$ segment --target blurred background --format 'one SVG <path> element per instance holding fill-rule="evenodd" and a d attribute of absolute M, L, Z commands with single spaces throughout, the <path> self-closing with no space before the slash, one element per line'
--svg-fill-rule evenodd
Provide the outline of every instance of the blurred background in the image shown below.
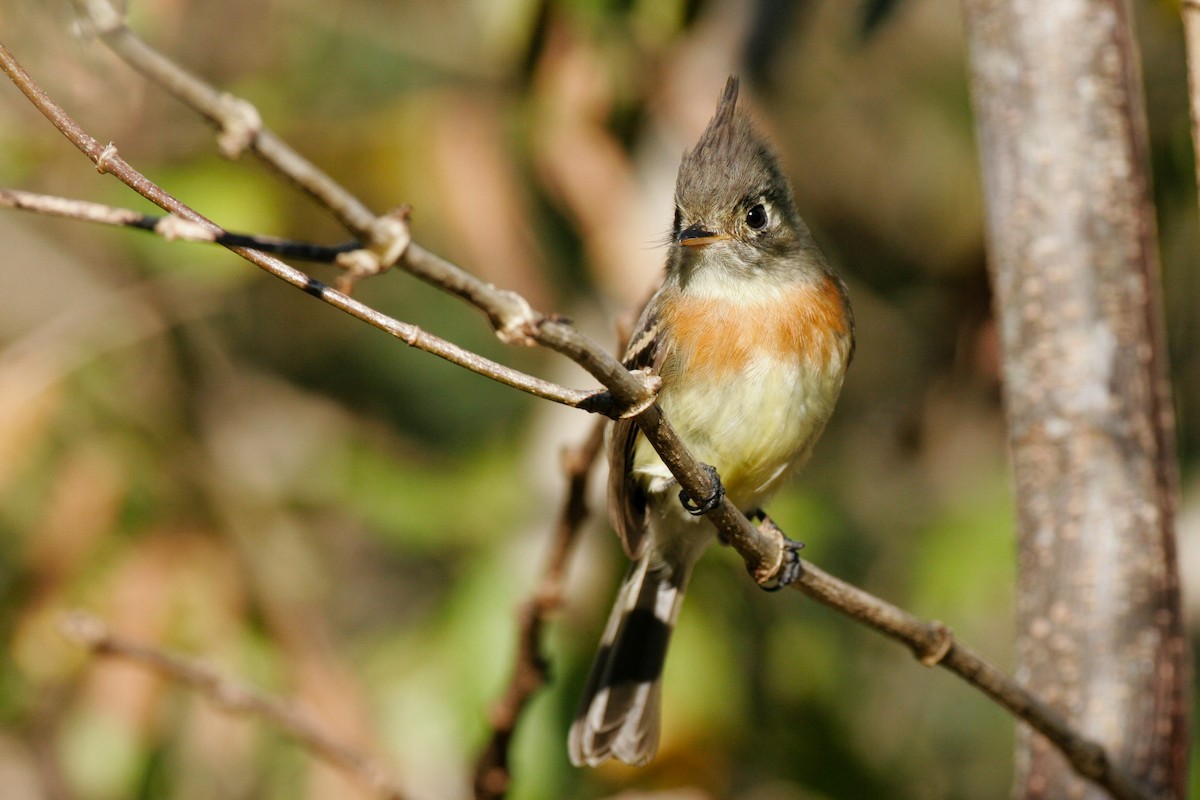
<path fill-rule="evenodd" d="M 517 607 L 534 589 L 563 487 L 558 451 L 585 436 L 587 415 L 538 401 L 416 351 L 276 281 L 225 251 L 11 211 L 0 213 L 0 700 L 0 782 L 6 798 L 362 798 L 370 795 L 260 721 L 235 718 L 138 668 L 87 658 L 57 630 L 65 609 L 89 608 L 121 633 L 187 653 L 312 711 L 331 731 L 387 761 L 413 799 L 465 797 L 491 705 L 509 676 Z M 769 510 L 818 565 L 924 617 L 939 619 L 1006 670 L 1012 663 L 1013 518 L 982 231 L 980 181 L 956 0 L 742 0 L 721 3 L 678 0 L 343 0 L 129 0 L 132 27 L 192 71 L 257 105 L 268 125 L 379 211 L 411 202 L 417 241 L 606 341 L 660 276 L 677 161 L 702 131 L 730 71 L 788 167 L 802 213 L 849 285 L 858 323 L 858 351 L 837 413 L 806 472 Z M 514 798 L 664 797 L 811 800 L 818 798 L 992 798 L 1008 796 L 1012 719 L 949 674 L 920 667 L 904 649 L 797 594 L 759 592 L 734 554 L 715 548 L 699 566 L 667 667 L 662 752 L 648 768 L 576 770 L 566 762 L 565 732 L 625 560 L 600 511 L 588 524 L 568 574 L 566 603 L 547 633 L 553 679 L 524 715 L 514 745 Z M 177 196 L 229 229 L 337 243 L 347 237 L 329 217 L 252 160 L 222 161 L 205 124 L 93 43 L 74 37 L 68 2 L 0 6 L 4 43 L 87 130 Z M 1134 2 L 1146 83 L 1185 494 L 1179 525 L 1193 635 L 1200 601 L 1200 338 L 1197 216 L 1178 2 Z M 116 181 L 102 177 L 6 83 L 0 89 L 0 185 L 153 211 Z M 592 380 L 553 354 L 501 346 L 479 314 L 400 273 L 362 284 L 357 298 L 490 357 L 580 388 Z"/>

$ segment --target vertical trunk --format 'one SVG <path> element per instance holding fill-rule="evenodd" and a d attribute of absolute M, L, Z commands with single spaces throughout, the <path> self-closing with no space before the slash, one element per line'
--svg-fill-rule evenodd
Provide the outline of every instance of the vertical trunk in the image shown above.
<path fill-rule="evenodd" d="M 1145 120 L 1138 58 L 1126 0 L 964 0 L 986 198 L 990 259 L 1002 345 L 1006 409 L 1015 480 L 1019 542 L 1018 677 L 1151 786 L 1185 796 L 1189 667 L 1181 623 L 1174 536 L 1176 477 L 1172 414 L 1160 301 L 1154 212 L 1148 189 Z M 1015 798 L 1100 798 L 1105 794 L 1076 776 L 1043 738 L 1022 726 L 1018 735 Z"/>

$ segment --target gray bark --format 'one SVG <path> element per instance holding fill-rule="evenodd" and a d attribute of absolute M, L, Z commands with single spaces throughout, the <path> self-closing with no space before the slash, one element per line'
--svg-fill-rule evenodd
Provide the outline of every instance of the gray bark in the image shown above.
<path fill-rule="evenodd" d="M 986 198 L 989 257 L 1001 336 L 1006 410 L 1016 490 L 1019 560 L 1017 670 L 1019 680 L 1054 706 L 1147 785 L 1181 799 L 1186 793 L 1190 667 L 1181 623 L 1174 526 L 1177 484 L 1173 421 L 1161 310 L 1156 232 L 1147 176 L 1147 138 L 1138 56 L 1126 0 L 963 0 Z M 1021 725 L 1017 743 L 1016 798 L 1100 798 L 1105 792 L 1077 777 L 1044 738 Z"/>

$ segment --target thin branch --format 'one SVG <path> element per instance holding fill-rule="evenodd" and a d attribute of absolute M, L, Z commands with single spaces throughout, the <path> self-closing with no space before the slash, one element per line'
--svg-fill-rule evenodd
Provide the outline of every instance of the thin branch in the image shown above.
<path fill-rule="evenodd" d="M 541 653 L 542 630 L 548 618 L 562 603 L 562 587 L 568 558 L 578 537 L 579 529 L 589 514 L 586 501 L 589 478 L 603 444 L 605 421 L 597 418 L 586 440 L 563 453 L 563 470 L 567 479 L 567 490 L 554 531 L 551 547 L 539 584 L 532 598 L 522 605 L 518 613 L 518 639 L 512 677 L 502 696 L 491 712 L 492 735 L 477 760 L 473 782 L 476 800 L 497 800 L 504 797 L 511 781 L 509 746 L 520 716 L 532 697 L 548 680 L 548 665 Z"/>
<path fill-rule="evenodd" d="M 65 615 L 60 628 L 68 639 L 96 655 L 135 663 L 194 690 L 228 713 L 262 718 L 274 724 L 312 753 L 357 780 L 384 800 L 406 800 L 407 796 L 381 764 L 329 734 L 309 715 L 290 704 L 230 679 L 205 664 L 124 638 L 111 632 L 102 620 L 86 612 L 78 611 Z"/>
<path fill-rule="evenodd" d="M 631 375 L 611 354 L 560 319 L 534 311 L 521 295 L 498 288 L 409 240 L 405 219 L 394 216 L 376 217 L 346 189 L 289 147 L 261 123 L 260 115 L 248 101 L 217 90 L 149 45 L 127 26 L 121 13 L 107 0 L 72 0 L 92 31 L 131 67 L 216 125 L 224 137 L 233 132 L 251 130 L 253 135 L 245 137 L 246 146 L 260 159 L 331 211 L 358 239 L 370 245 L 342 260 L 356 278 L 380 272 L 395 264 L 419 278 L 484 311 L 500 339 L 511 344 L 546 346 L 572 359 L 610 389 L 613 395 L 607 408 L 599 404 L 600 396 L 583 408 L 612 415 L 615 410 L 627 416 L 652 404 L 655 387 L 642 376 Z M 691 471 L 698 497 L 710 496 L 713 488 L 703 470 Z M 671 436 L 666 433 L 650 437 L 666 447 Z M 747 521 L 742 538 L 754 538 L 753 530 Z M 662 420 L 648 419 L 654 428 L 662 429 Z"/>
<path fill-rule="evenodd" d="M 356 241 L 330 246 L 269 236 L 243 234 L 216 230 L 169 214 L 164 216 L 148 215 L 137 211 L 92 202 L 17 190 L 0 188 L 0 208 L 28 211 L 44 215 L 110 225 L 123 226 L 156 234 L 170 241 L 179 240 L 201 243 L 213 243 L 228 247 L 246 247 L 279 256 L 312 262 L 334 264 L 340 255 L 361 248 L 360 243 Z"/>
<path fill-rule="evenodd" d="M 564 404 L 612 416 L 635 416 L 638 424 L 682 486 L 694 497 L 713 496 L 717 485 L 690 455 L 653 401 L 658 386 L 655 378 L 626 370 L 609 352 L 562 320 L 534 311 L 521 295 L 495 287 L 407 239 L 407 227 L 400 216 L 386 216 L 351 229 L 356 233 L 368 232 L 385 259 L 397 250 L 397 237 L 403 240 L 402 265 L 411 273 L 484 311 L 502 341 L 514 344 L 540 344 L 572 359 L 604 384 L 610 391 L 589 393 L 567 389 L 499 365 L 355 301 L 268 255 L 235 245 L 228 248 L 285 281 L 417 347 L 513 387 Z M 164 210 L 221 234 L 220 228 L 145 178 L 122 159 L 112 144 L 103 146 L 85 131 L 42 91 L 1 43 L 0 66 L 43 114 L 104 172 L 110 172 Z M 725 537 L 745 557 L 752 572 L 761 583 L 773 577 L 783 562 L 782 541 L 765 538 L 727 499 L 709 515 Z M 95 9 L 108 5 L 106 0 L 85 0 L 95 28 L 105 34 L 105 41 L 140 42 L 119 54 L 126 55 L 136 67 L 166 87 L 192 86 L 200 80 L 191 75 L 183 81 L 167 59 L 141 42 L 121 22 L 119 36 L 112 21 Z M 320 171 L 293 153 L 283 160 L 272 150 L 255 149 L 255 153 L 299 185 L 306 185 Z M 215 119 L 228 104 L 228 96 L 211 89 L 201 92 L 178 93 L 184 100 L 210 103 L 197 109 L 206 117 Z M 307 188 L 314 192 L 330 182 L 324 178 Z M 387 230 L 392 238 L 384 242 L 381 232 Z"/>
<path fill-rule="evenodd" d="M 1077 772 L 1106 789 L 1118 800 L 1167 800 L 1169 795 L 1155 793 L 1135 779 L 1125 767 L 1113 762 L 1102 745 L 1080 734 L 1061 715 L 968 647 L 957 642 L 948 628 L 939 622 L 926 623 L 905 611 L 835 577 L 807 562 L 802 562 L 803 574 L 792 586 L 813 599 L 857 619 L 885 635 L 907 646 L 923 665 L 943 667 L 981 691 L 1050 740 L 1063 754 Z M 768 519 L 763 526 L 774 526 Z"/>
<path fill-rule="evenodd" d="M 358 202 L 344 204 L 338 190 L 330 208 L 357 235 L 372 243 L 373 253 L 386 252 L 380 263 L 386 268 L 386 254 L 394 254 L 402 268 L 484 311 L 502 340 L 517 344 L 538 344 L 559 352 L 585 368 L 609 391 L 566 400 L 548 397 L 583 409 L 633 418 L 681 486 L 692 497 L 709 497 L 717 486 L 690 454 L 653 400 L 657 387 L 651 377 L 627 371 L 614 357 L 561 319 L 536 312 L 516 293 L 498 289 L 406 239 L 400 251 L 379 234 L 381 218 L 362 219 Z M 794 587 L 908 645 L 925 664 L 937 664 L 951 670 L 1033 726 L 1058 746 L 1081 773 L 1096 781 L 1121 800 L 1154 800 L 1155 796 L 1137 785 L 1122 769 L 1110 763 L 1102 748 L 1077 734 L 1041 702 L 974 653 L 955 642 L 943 625 L 923 623 L 904 611 L 824 573 L 807 562 L 799 562 L 805 571 Z M 784 565 L 785 537 L 772 523 L 757 528 L 726 499 L 708 515 L 725 540 L 737 550 L 760 585 L 770 583 Z M 172 213 L 213 225 L 137 174 L 115 155 L 115 148 L 102 148 L 73 124 L 52 102 L 25 92 L 103 171 L 113 171 L 133 188 Z M 233 246 L 229 248 L 285 280 L 368 322 L 386 317 L 260 253 Z M 258 156 L 322 202 L 331 181 L 288 148 L 283 156 L 272 147 L 260 146 L 267 131 L 258 126 L 251 148 Z M 118 52 L 137 68 L 164 85 L 212 120 L 229 97 L 209 88 L 195 96 L 177 89 L 174 79 L 154 77 L 165 57 L 137 62 L 143 43 Z M 31 82 L 0 44 L 0 65 L 19 86 Z M 96 26 L 107 42 L 136 39 L 117 17 L 118 26 Z M 490 372 L 470 365 L 464 350 L 449 360 L 514 386 Z M 107 6 L 107 0 L 75 0 L 89 7 Z M 214 98 L 226 98 L 212 107 L 203 105 Z M 182 72 L 172 65 L 169 73 Z"/>
<path fill-rule="evenodd" d="M 361 239 L 373 242 L 378 218 L 354 196 L 301 156 L 278 136 L 264 128 L 257 110 L 247 101 L 217 90 L 207 83 L 178 66 L 168 57 L 151 47 L 126 26 L 123 14 L 108 0 L 72 0 L 87 27 L 130 65 L 215 124 L 220 131 L 219 145 L 224 155 L 233 158 L 249 146 L 267 163 L 276 167 L 283 176 L 308 193 Z"/>
<path fill-rule="evenodd" d="M 591 392 L 564 387 L 523 373 L 467 350 L 427 332 L 414 325 L 397 320 L 361 303 L 271 256 L 253 249 L 236 245 L 225 245 L 228 249 L 280 279 L 373 326 L 388 333 L 410 345 L 509 386 L 561 404 L 602 412 L 612 412 L 612 400 L 605 392 Z M 111 174 L 152 202 L 179 218 L 210 232 L 215 242 L 225 233 L 221 228 L 156 185 L 121 158 L 113 144 L 103 145 L 84 131 L 66 112 L 45 94 L 2 43 L 0 43 L 0 68 L 29 99 L 77 148 L 91 159 L 99 172 Z"/>

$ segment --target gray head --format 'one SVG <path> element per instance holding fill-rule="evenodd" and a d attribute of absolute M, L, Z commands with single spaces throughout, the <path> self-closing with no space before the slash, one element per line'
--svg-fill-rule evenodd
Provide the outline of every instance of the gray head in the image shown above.
<path fill-rule="evenodd" d="M 688 274 L 710 262 L 750 275 L 798 268 L 794 256 L 814 248 L 810 236 L 795 207 L 791 189 L 769 144 L 755 131 L 747 115 L 737 108 L 739 80 L 731 75 L 715 113 L 695 147 L 684 155 L 676 182 L 673 245 L 667 269 L 686 281 Z"/>

